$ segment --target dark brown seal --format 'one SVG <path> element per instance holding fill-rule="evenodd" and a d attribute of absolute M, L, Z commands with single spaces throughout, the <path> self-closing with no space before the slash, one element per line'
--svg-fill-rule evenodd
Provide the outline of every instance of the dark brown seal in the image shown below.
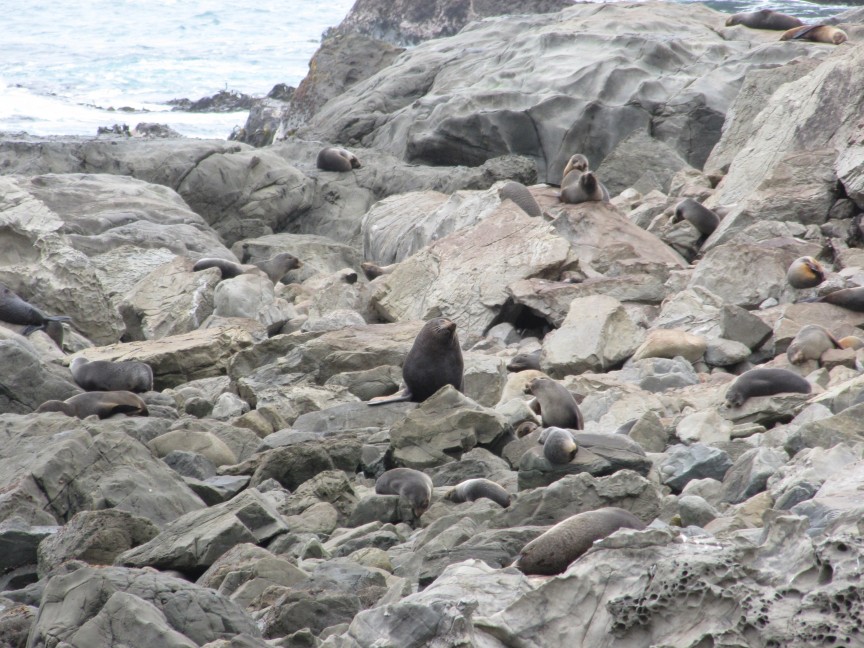
<path fill-rule="evenodd" d="M 68 322 L 72 319 L 67 316 L 48 316 L 26 301 L 21 298 L 4 284 L 0 283 L 0 321 L 12 324 L 26 326 L 22 333 L 26 336 L 37 330 L 44 330 L 50 322 Z"/>
<path fill-rule="evenodd" d="M 216 268 L 220 271 L 222 279 L 228 279 L 236 277 L 247 272 L 249 269 L 238 263 L 226 259 L 205 257 L 196 261 L 193 267 L 193 271 L 197 272 L 212 268 Z"/>
<path fill-rule="evenodd" d="M 132 416 L 150 416 L 145 402 L 137 395 L 128 391 L 90 391 L 72 397 L 64 401 L 50 400 L 40 405 L 36 412 L 52 412 L 56 411 L 82 419 L 95 414 L 101 419 L 120 413 Z"/>
<path fill-rule="evenodd" d="M 510 494 L 500 485 L 490 480 L 482 478 L 475 478 L 466 480 L 460 483 L 447 492 L 445 498 L 455 503 L 472 502 L 481 498 L 486 498 L 491 500 L 504 508 L 509 507 L 511 500 Z"/>
<path fill-rule="evenodd" d="M 317 168 L 328 171 L 345 172 L 362 166 L 355 155 L 343 148 L 331 147 L 324 147 L 317 155 L 316 164 Z"/>
<path fill-rule="evenodd" d="M 576 514 L 555 525 L 526 545 L 517 558 L 515 566 L 526 575 L 556 575 L 564 572 L 571 563 L 591 548 L 594 542 L 610 535 L 621 528 L 627 528 L 640 530 L 645 528 L 645 524 L 629 511 L 614 506 Z"/>
<path fill-rule="evenodd" d="M 398 495 L 409 503 L 415 516 L 418 518 L 428 509 L 431 502 L 433 484 L 430 477 L 424 473 L 413 469 L 400 467 L 385 471 L 375 482 L 375 493 L 380 494 Z"/>
<path fill-rule="evenodd" d="M 838 290 L 818 298 L 816 301 L 827 303 L 842 307 L 857 312 L 864 312 L 864 287 L 857 287 Z"/>
<path fill-rule="evenodd" d="M 599 180 L 594 173 L 587 171 L 576 176 L 575 172 L 568 174 L 562 182 L 560 196 L 560 200 L 565 203 L 572 204 L 579 204 L 584 202 L 601 201 L 609 202 L 609 194 L 606 188 Z"/>
<path fill-rule="evenodd" d="M 822 283 L 825 279 L 826 274 L 823 267 L 815 258 L 809 256 L 805 256 L 797 259 L 791 263 L 786 273 L 787 282 L 793 287 L 797 289 L 803 289 L 815 287 Z"/>
<path fill-rule="evenodd" d="M 287 253 L 279 253 L 264 261 L 256 262 L 252 263 L 265 273 L 274 284 L 279 282 L 289 271 L 296 269 L 301 268 L 303 264 L 297 257 Z"/>
<path fill-rule="evenodd" d="M 363 262 L 360 264 L 366 278 L 370 281 L 380 276 L 392 273 L 397 264 L 392 264 L 385 266 L 381 266 L 371 262 Z"/>
<path fill-rule="evenodd" d="M 812 324 L 803 326 L 798 332 L 786 351 L 788 360 L 795 365 L 811 360 L 819 361 L 824 352 L 833 348 L 842 348 L 838 340 L 822 326 Z"/>
<path fill-rule="evenodd" d="M 808 381 L 794 372 L 785 369 L 773 368 L 756 368 L 748 371 L 739 376 L 728 389 L 725 396 L 727 407 L 740 407 L 748 398 L 758 396 L 767 396 L 782 393 L 810 393 L 812 388 Z"/>
<path fill-rule="evenodd" d="M 526 387 L 526 391 L 534 395 L 538 402 L 544 427 L 554 427 L 581 430 L 584 423 L 582 415 L 574 396 L 563 385 L 550 378 L 538 377 L 531 380 Z"/>
<path fill-rule="evenodd" d="M 539 439 L 543 446 L 543 453 L 545 458 L 552 464 L 561 465 L 569 463 L 573 460 L 578 451 L 578 445 L 569 430 L 558 427 L 549 427 L 544 429 Z"/>
<path fill-rule="evenodd" d="M 768 9 L 764 9 L 752 12 L 739 13 L 729 17 L 726 21 L 726 26 L 742 25 L 754 29 L 777 30 L 786 30 L 803 25 L 802 21 L 796 17 L 784 14 Z"/>
<path fill-rule="evenodd" d="M 137 361 L 89 361 L 85 358 L 78 356 L 71 361 L 70 368 L 75 382 L 83 389 L 87 391 L 103 391 L 107 392 L 116 391 L 145 392 L 153 389 L 153 372 L 150 366 L 145 363 Z"/>
<path fill-rule="evenodd" d="M 369 405 L 379 405 L 383 403 L 405 401 L 422 402 L 446 385 L 451 385 L 462 392 L 463 387 L 463 358 L 454 322 L 446 318 L 436 318 L 426 322 L 416 338 L 404 361 L 402 371 L 405 388 L 399 395 L 367 401 Z"/>
<path fill-rule="evenodd" d="M 540 371 L 540 359 L 541 349 L 538 349 L 531 353 L 526 353 L 518 354 L 512 358 L 506 367 L 509 372 L 518 372 L 526 370 L 533 370 Z"/>
<path fill-rule="evenodd" d="M 842 29 L 827 25 L 804 25 L 790 29 L 782 34 L 780 38 L 781 41 L 797 40 L 838 45 L 849 40 L 847 35 Z"/>
<path fill-rule="evenodd" d="M 508 181 L 498 189 L 499 198 L 503 201 L 508 199 L 513 202 L 527 214 L 532 217 L 538 217 L 542 216 L 542 210 L 534 197 L 526 186 L 518 182 L 512 181 Z"/>
<path fill-rule="evenodd" d="M 720 222 L 719 216 L 714 212 L 691 198 L 685 198 L 676 205 L 672 223 L 677 222 L 683 219 L 688 221 L 697 230 L 704 236 L 710 236 L 718 226 Z"/>

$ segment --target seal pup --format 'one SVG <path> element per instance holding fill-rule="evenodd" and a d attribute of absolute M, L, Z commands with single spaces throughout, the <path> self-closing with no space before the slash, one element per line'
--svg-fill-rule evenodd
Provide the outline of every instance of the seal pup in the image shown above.
<path fill-rule="evenodd" d="M 838 45 L 848 40 L 847 34 L 842 30 L 833 26 L 821 25 L 805 25 L 792 28 L 782 34 L 779 41 L 802 40 L 819 43 L 833 44 Z"/>
<path fill-rule="evenodd" d="M 523 353 L 515 355 L 506 366 L 506 369 L 510 372 L 518 372 L 528 370 L 540 371 L 540 359 L 541 349 L 538 349 L 530 353 Z"/>
<path fill-rule="evenodd" d="M 54 400 L 48 400 L 36 409 L 36 413 L 58 411 L 66 415 L 83 419 L 88 416 L 95 415 L 102 419 L 121 413 L 130 416 L 150 416 L 146 403 L 137 395 L 128 391 L 90 391 L 72 397 L 64 401 Z"/>
<path fill-rule="evenodd" d="M 763 9 L 757 11 L 734 14 L 726 20 L 725 25 L 729 26 L 742 25 L 754 29 L 777 30 L 785 31 L 795 27 L 802 26 L 803 22 L 796 17 L 784 14 L 768 9 Z"/>
<path fill-rule="evenodd" d="M 100 360 L 90 361 L 80 356 L 72 360 L 70 367 L 75 382 L 83 389 L 87 391 L 103 391 L 107 392 L 116 391 L 144 392 L 153 390 L 153 372 L 150 366 L 145 363 L 137 361 L 122 361 L 116 362 Z"/>
<path fill-rule="evenodd" d="M 344 148 L 332 147 L 325 147 L 319 151 L 316 160 L 316 165 L 319 170 L 342 172 L 350 171 L 355 168 L 360 168 L 361 164 L 356 156 Z"/>
<path fill-rule="evenodd" d="M 819 361 L 824 352 L 833 348 L 842 348 L 838 340 L 824 328 L 818 325 L 810 324 L 802 327 L 788 347 L 786 353 L 789 362 L 795 365 L 801 364 L 809 360 Z"/>
<path fill-rule="evenodd" d="M 416 337 L 403 363 L 402 373 L 405 389 L 399 394 L 389 397 L 382 397 L 368 401 L 368 405 L 379 405 L 384 403 L 405 401 L 422 402 L 446 385 L 451 385 L 461 392 L 463 388 L 463 359 L 454 321 L 441 317 L 427 321 Z"/>
<path fill-rule="evenodd" d="M 252 263 L 267 275 L 274 284 L 278 283 L 289 271 L 296 269 L 301 268 L 303 264 L 298 258 L 288 253 L 279 253 L 264 261 L 256 262 Z"/>
<path fill-rule="evenodd" d="M 48 316 L 26 301 L 21 298 L 4 284 L 0 282 L 0 321 L 13 324 L 26 326 L 22 333 L 25 337 L 37 330 L 44 330 L 50 322 L 71 322 L 71 318 L 67 316 Z"/>
<path fill-rule="evenodd" d="M 514 432 L 516 438 L 522 438 L 532 433 L 541 426 L 530 420 L 526 420 L 519 423 Z"/>
<path fill-rule="evenodd" d="M 609 194 L 607 189 L 592 172 L 586 171 L 573 180 L 575 173 L 571 173 L 562 181 L 562 185 L 560 193 L 560 200 L 565 203 L 570 204 L 579 204 L 585 202 L 600 201 L 609 202 Z"/>
<path fill-rule="evenodd" d="M 557 427 L 549 427 L 544 429 L 538 441 L 543 444 L 543 453 L 545 458 L 552 464 L 559 465 L 570 463 L 576 455 L 578 451 L 578 445 L 569 430 L 564 429 Z"/>
<path fill-rule="evenodd" d="M 797 289 L 802 289 L 811 288 L 819 285 L 825 280 L 826 274 L 824 269 L 820 263 L 814 258 L 810 256 L 804 256 L 793 261 L 788 268 L 786 276 L 787 282 L 793 287 Z"/>
<path fill-rule="evenodd" d="M 697 230 L 705 237 L 710 236 L 718 226 L 720 222 L 719 216 L 714 212 L 691 198 L 685 198 L 676 205 L 673 217 L 671 222 L 676 223 L 683 219 L 688 221 Z"/>
<path fill-rule="evenodd" d="M 544 427 L 554 427 L 581 430 L 584 424 L 582 415 L 574 396 L 562 385 L 549 377 L 536 377 L 527 384 L 525 390 L 536 398 L 540 408 L 540 413 Z"/>
<path fill-rule="evenodd" d="M 475 478 L 462 481 L 446 493 L 444 498 L 455 503 L 472 502 L 481 498 L 486 498 L 491 500 L 503 508 L 509 507 L 511 500 L 510 494 L 500 485 L 490 480 L 483 478 Z"/>
<path fill-rule="evenodd" d="M 741 374 L 731 385 L 727 391 L 725 396 L 727 407 L 740 407 L 748 398 L 756 396 L 767 396 L 782 393 L 800 393 L 809 394 L 812 390 L 810 383 L 804 378 L 789 370 L 776 368 L 756 368 Z"/>
<path fill-rule="evenodd" d="M 431 502 L 433 483 L 430 477 L 421 471 L 408 468 L 401 467 L 385 471 L 375 482 L 375 493 L 380 494 L 399 495 L 400 499 L 408 502 L 416 518 L 420 517 L 429 507 Z"/>
<path fill-rule="evenodd" d="M 607 507 L 592 511 L 588 511 L 574 515 L 558 523 L 530 542 L 521 550 L 514 564 L 520 571 L 527 575 L 556 575 L 564 572 L 571 563 L 591 548 L 594 542 L 610 535 L 621 528 L 641 530 L 647 525 L 629 511 L 615 507 Z"/>
<path fill-rule="evenodd" d="M 864 312 L 864 287 L 857 287 L 838 290 L 819 297 L 815 301 L 832 304 L 838 306 L 857 312 Z M 803 300 L 806 301 L 812 301 L 814 300 Z"/>
<path fill-rule="evenodd" d="M 503 201 L 508 199 L 513 202 L 527 214 L 532 217 L 538 217 L 542 216 L 542 210 L 534 197 L 526 186 L 516 181 L 508 181 L 498 189 L 498 197 Z"/>
<path fill-rule="evenodd" d="M 571 156 L 566 163 L 562 176 L 562 185 L 570 172 L 575 172 L 580 175 L 589 170 L 589 162 L 586 156 L 577 153 Z"/>

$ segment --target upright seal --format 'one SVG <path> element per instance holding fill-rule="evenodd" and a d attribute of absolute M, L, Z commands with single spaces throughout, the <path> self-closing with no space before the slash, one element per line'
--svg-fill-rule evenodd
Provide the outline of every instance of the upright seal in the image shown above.
<path fill-rule="evenodd" d="M 316 164 L 317 168 L 322 170 L 329 171 L 344 172 L 361 167 L 359 160 L 354 154 L 343 148 L 333 147 L 325 147 L 317 154 Z"/>
<path fill-rule="evenodd" d="M 645 529 L 645 524 L 629 511 L 615 507 L 609 507 L 592 511 L 588 511 L 574 515 L 555 525 L 526 545 L 518 555 L 515 566 L 526 575 L 556 575 L 564 572 L 571 563 L 591 548 L 594 542 L 610 535 L 621 528 L 640 530 Z"/>
<path fill-rule="evenodd" d="M 431 502 L 433 483 L 430 477 L 421 471 L 408 468 L 401 467 L 385 471 L 375 482 L 375 493 L 380 494 L 399 495 L 401 499 L 409 503 L 416 518 L 420 517 L 429 507 Z"/>
<path fill-rule="evenodd" d="M 153 389 L 153 372 L 150 366 L 145 363 L 137 361 L 89 361 L 85 358 L 78 356 L 71 361 L 70 366 L 74 381 L 83 389 L 87 391 L 116 391 L 145 392 Z"/>
<path fill-rule="evenodd" d="M 562 185 L 560 193 L 560 200 L 565 203 L 572 204 L 579 204 L 585 202 L 600 201 L 609 202 L 609 194 L 607 189 L 599 180 L 593 172 L 587 171 L 575 177 L 575 173 L 571 173 L 562 181 Z"/>
<path fill-rule="evenodd" d="M 714 212 L 691 198 L 685 198 L 676 205 L 672 222 L 674 223 L 683 219 L 688 221 L 697 230 L 704 236 L 710 236 L 716 229 L 720 222 L 719 216 Z"/>
<path fill-rule="evenodd" d="M 368 405 L 379 405 L 384 403 L 406 401 L 423 402 L 448 383 L 461 392 L 463 388 L 463 374 L 464 364 L 454 321 L 442 317 L 429 320 L 417 335 L 403 363 L 402 373 L 405 388 L 399 395 L 369 400 Z"/>
<path fill-rule="evenodd" d="M 785 369 L 771 368 L 756 368 L 748 371 L 739 376 L 727 390 L 725 398 L 728 407 L 740 407 L 748 398 L 756 396 L 767 396 L 782 393 L 811 393 L 812 387 L 808 381 L 794 372 Z"/>
<path fill-rule="evenodd" d="M 584 424 L 583 417 L 574 397 L 563 385 L 548 377 L 536 377 L 529 382 L 525 389 L 537 399 L 544 427 L 554 427 L 581 430 Z"/>
<path fill-rule="evenodd" d="M 96 415 L 101 419 L 107 418 L 113 415 L 122 413 L 131 416 L 150 416 L 145 402 L 137 395 L 128 391 L 90 391 L 72 397 L 64 401 L 54 400 L 47 401 L 38 407 L 36 413 L 58 411 L 66 415 L 83 419 L 91 415 Z"/>

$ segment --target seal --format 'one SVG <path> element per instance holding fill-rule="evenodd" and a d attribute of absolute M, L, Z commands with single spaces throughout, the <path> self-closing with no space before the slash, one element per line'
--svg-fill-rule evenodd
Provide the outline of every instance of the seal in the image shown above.
<path fill-rule="evenodd" d="M 838 306 L 857 312 L 864 312 L 864 287 L 855 287 L 834 291 L 818 298 L 814 301 L 832 304 Z"/>
<path fill-rule="evenodd" d="M 145 392 L 153 389 L 153 372 L 150 366 L 145 363 L 137 361 L 89 361 L 85 358 L 78 356 L 71 361 L 70 366 L 74 381 L 83 389 L 87 391 L 103 391 L 107 392 L 116 391 Z"/>
<path fill-rule="evenodd" d="M 731 384 L 726 393 L 725 399 L 728 407 L 740 407 L 748 398 L 756 396 L 767 396 L 782 393 L 800 393 L 809 394 L 812 389 L 808 381 L 794 372 L 785 369 L 773 368 L 756 368 L 743 373 Z"/>
<path fill-rule="evenodd" d="M 805 256 L 799 258 L 792 262 L 787 270 L 786 278 L 789 285 L 797 289 L 802 289 L 811 288 L 819 285 L 825 280 L 826 274 L 824 269 L 820 263 L 814 258 L 809 256 Z"/>
<path fill-rule="evenodd" d="M 528 215 L 532 217 L 538 217 L 542 216 L 542 210 L 534 197 L 526 186 L 518 182 L 512 181 L 508 181 L 498 189 L 499 198 L 503 201 L 508 199 L 512 201 Z"/>
<path fill-rule="evenodd" d="M 818 325 L 810 324 L 802 327 L 788 347 L 786 352 L 789 362 L 796 365 L 801 364 L 809 360 L 819 361 L 823 353 L 832 348 L 842 348 L 838 340 L 824 328 Z"/>
<path fill-rule="evenodd" d="M 850 335 L 839 339 L 838 342 L 840 348 L 845 349 L 849 348 L 857 350 L 857 349 L 864 348 L 864 339 L 859 337 Z"/>
<path fill-rule="evenodd" d="M 560 196 L 561 201 L 568 204 L 579 204 L 584 202 L 597 201 L 609 202 L 609 194 L 606 188 L 592 172 L 587 171 L 577 176 L 575 172 L 570 173 L 562 181 Z"/>
<path fill-rule="evenodd" d="M 350 171 L 355 168 L 360 168 L 361 164 L 356 156 L 344 148 L 330 147 L 325 147 L 319 151 L 316 161 L 317 168 L 323 170 L 341 172 Z"/>
<path fill-rule="evenodd" d="M 559 465 L 570 463 L 576 455 L 578 451 L 578 445 L 569 430 L 558 427 L 549 427 L 544 429 L 538 441 L 543 444 L 543 453 L 546 459 L 552 464 Z"/>
<path fill-rule="evenodd" d="M 529 393 L 528 388 L 528 384 L 534 379 L 540 377 L 549 377 L 542 371 L 531 369 L 524 370 L 509 374 L 498 402 L 498 406 L 510 400 L 517 398 L 525 400 L 525 395 Z"/>
<path fill-rule="evenodd" d="M 264 261 L 252 263 L 265 273 L 275 285 L 290 271 L 296 269 L 301 268 L 303 264 L 297 257 L 287 253 L 279 253 Z"/>
<path fill-rule="evenodd" d="M 83 419 L 88 416 L 95 415 L 102 419 L 121 413 L 131 416 L 149 416 L 149 412 L 145 402 L 137 395 L 128 391 L 90 391 L 72 397 L 64 401 L 54 400 L 47 401 L 38 407 L 36 413 L 58 411 L 66 415 Z"/>
<path fill-rule="evenodd" d="M 370 281 L 380 276 L 392 273 L 397 264 L 392 264 L 385 266 L 381 266 L 371 262 L 364 261 L 360 265 L 366 277 Z"/>
<path fill-rule="evenodd" d="M 11 324 L 22 325 L 26 327 L 22 332 L 25 337 L 37 330 L 44 330 L 50 322 L 70 322 L 71 318 L 67 316 L 49 316 L 21 298 L 4 284 L 0 282 L 0 321 Z"/>
<path fill-rule="evenodd" d="M 584 424 L 582 415 L 574 396 L 562 385 L 549 377 L 536 377 L 527 384 L 526 391 L 534 395 L 538 402 L 544 427 L 554 427 L 581 430 Z"/>
<path fill-rule="evenodd" d="M 803 25 L 802 21 L 796 17 L 784 14 L 768 9 L 763 9 L 758 11 L 741 13 L 735 14 L 727 19 L 725 23 L 726 26 L 742 25 L 754 29 L 777 30 L 785 31 Z"/>
<path fill-rule="evenodd" d="M 193 271 L 196 272 L 211 268 L 216 268 L 220 270 L 222 279 L 228 279 L 236 277 L 247 272 L 249 268 L 226 259 L 205 257 L 196 261 L 193 267 Z"/>
<path fill-rule="evenodd" d="M 416 518 L 418 518 L 428 509 L 431 502 L 433 484 L 431 478 L 423 472 L 408 468 L 401 467 L 385 471 L 375 482 L 375 493 L 380 494 L 399 495 L 401 499 L 409 503 Z"/>
<path fill-rule="evenodd" d="M 539 425 L 533 421 L 529 420 L 526 420 L 519 423 L 515 430 L 515 434 L 516 438 L 522 438 L 530 434 L 540 427 Z"/>
<path fill-rule="evenodd" d="M 451 385 L 461 392 L 463 388 L 463 358 L 456 330 L 456 324 L 451 320 L 441 317 L 427 321 L 416 337 L 403 363 L 402 373 L 405 389 L 395 396 L 378 398 L 368 401 L 368 405 L 379 405 L 384 403 L 405 401 L 422 402 L 446 385 Z"/>
<path fill-rule="evenodd" d="M 674 223 L 678 222 L 683 219 L 688 221 L 702 235 L 706 237 L 711 235 L 718 226 L 720 222 L 719 216 L 714 212 L 691 198 L 685 198 L 676 205 L 672 221 Z"/>
<path fill-rule="evenodd" d="M 511 500 L 510 494 L 500 485 L 490 480 L 482 478 L 475 478 L 462 481 L 445 494 L 445 499 L 456 503 L 471 502 L 481 498 L 486 498 L 491 500 L 503 508 L 509 507 Z"/>
<path fill-rule="evenodd" d="M 589 162 L 586 156 L 577 153 L 571 156 L 565 166 L 562 176 L 562 187 L 564 182 L 570 172 L 574 171 L 581 175 L 583 173 L 589 170 Z"/>
<path fill-rule="evenodd" d="M 615 507 L 607 507 L 574 515 L 558 523 L 530 542 L 521 550 L 514 564 L 521 571 L 527 575 L 556 575 L 564 572 L 571 563 L 591 548 L 594 542 L 610 535 L 621 528 L 641 530 L 645 528 L 645 524 L 629 511 Z"/>
<path fill-rule="evenodd" d="M 527 370 L 531 370 L 540 371 L 540 360 L 541 348 L 534 351 L 535 352 L 518 354 L 512 358 L 506 367 L 509 372 L 519 372 Z"/>
<path fill-rule="evenodd" d="M 848 40 L 847 34 L 842 30 L 833 26 L 818 24 L 820 25 L 806 25 L 795 27 L 784 32 L 780 37 L 780 41 L 801 40 L 819 43 L 833 44 L 838 45 Z"/>

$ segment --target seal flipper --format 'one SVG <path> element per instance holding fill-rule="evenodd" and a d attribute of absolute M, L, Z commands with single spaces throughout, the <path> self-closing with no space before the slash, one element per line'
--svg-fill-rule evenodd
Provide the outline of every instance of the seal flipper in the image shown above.
<path fill-rule="evenodd" d="M 26 337 L 38 330 L 46 330 L 48 322 L 71 322 L 72 318 L 68 316 L 43 316 L 43 322 L 40 324 L 33 324 L 29 325 L 23 330 L 21 334 Z"/>
<path fill-rule="evenodd" d="M 391 396 L 379 397 L 374 398 L 367 402 L 367 405 L 374 406 L 390 403 L 410 401 L 412 400 L 412 393 L 406 388 L 401 392 Z"/>

